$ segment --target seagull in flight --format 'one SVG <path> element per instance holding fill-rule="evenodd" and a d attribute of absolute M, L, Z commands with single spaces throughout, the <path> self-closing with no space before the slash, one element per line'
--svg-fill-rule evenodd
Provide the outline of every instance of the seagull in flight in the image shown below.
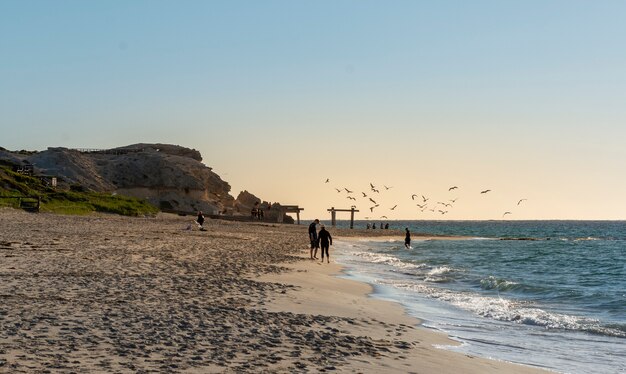
<path fill-rule="evenodd" d="M 370 184 L 371 189 L 375 189 L 375 187 L 370 181 L 369 185 Z"/>
<path fill-rule="evenodd" d="M 370 211 L 373 212 L 373 210 L 375 207 L 376 206 L 372 206 L 371 208 L 370 206 Z"/>
<path fill-rule="evenodd" d="M 423 205 L 417 204 L 416 204 L 420 209 L 424 209 L 427 205 L 428 204 L 421 204 Z"/>
<path fill-rule="evenodd" d="M 512 214 L 512 213 L 508 211 L 504 213 L 502 217 L 503 217 L 508 214 Z"/>
<path fill-rule="evenodd" d="M 415 197 L 419 195 L 413 194 L 411 196 L 412 200 L 415 200 Z"/>
<path fill-rule="evenodd" d="M 520 199 L 517 204 L 519 206 L 523 201 L 528 200 L 524 198 L 525 199 Z"/>
<path fill-rule="evenodd" d="M 426 203 L 429 199 L 430 198 L 426 198 L 426 197 L 422 195 L 423 202 Z"/>
<path fill-rule="evenodd" d="M 335 188 L 338 193 L 342 192 L 341 191 L 340 189 L 336 188 Z"/>
<path fill-rule="evenodd" d="M 356 200 L 357 199 L 351 196 L 347 196 L 347 198 L 352 200 Z"/>
<path fill-rule="evenodd" d="M 395 210 L 395 209 L 397 206 L 397 204 L 395 205 L 391 208 L 389 209 L 391 210 Z"/>
<path fill-rule="evenodd" d="M 363 192 L 362 191 L 363 197 L 367 197 L 367 195 Z"/>
<path fill-rule="evenodd" d="M 377 204 L 377 202 L 371 198 L 368 199 L 375 204 Z"/>
<path fill-rule="evenodd" d="M 379 218 L 385 218 L 385 219 L 389 217 L 386 216 L 384 215 Z"/>
<path fill-rule="evenodd" d="M 456 189 L 458 189 L 458 186 L 453 186 L 449 188 L 449 191 Z"/>
<path fill-rule="evenodd" d="M 329 183 L 329 178 L 327 178 L 325 182 L 325 183 Z"/>
<path fill-rule="evenodd" d="M 457 202 L 455 201 L 459 199 L 458 198 L 453 199 L 449 200 L 450 201 L 453 203 Z"/>
<path fill-rule="evenodd" d="M 484 190 L 479 193 L 484 194 L 485 194 L 491 191 L 490 189 L 486 189 L 488 190 Z"/>
<path fill-rule="evenodd" d="M 378 189 L 374 189 L 373 187 L 372 191 L 378 193 L 379 193 L 379 190 Z"/>
<path fill-rule="evenodd" d="M 343 189 L 348 193 L 353 193 L 353 191 L 351 191 L 346 188 Z"/>
<path fill-rule="evenodd" d="M 389 187 L 385 185 L 384 184 L 384 188 L 387 190 L 391 189 L 392 187 L 393 189 L 393 186 Z"/>

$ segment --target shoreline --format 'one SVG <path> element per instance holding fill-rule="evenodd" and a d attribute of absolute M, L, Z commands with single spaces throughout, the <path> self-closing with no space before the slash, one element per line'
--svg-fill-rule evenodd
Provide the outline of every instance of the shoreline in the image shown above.
<path fill-rule="evenodd" d="M 46 372 L 131 372 L 144 371 L 168 373 L 245 372 L 321 372 L 325 371 L 373 373 L 377 371 L 435 373 L 450 371 L 473 373 L 537 373 L 536 369 L 484 359 L 435 348 L 432 344 L 455 344 L 446 335 L 426 330 L 398 304 L 369 297 L 373 289 L 368 284 L 338 277 L 343 267 L 335 263 L 321 265 L 308 260 L 307 226 L 206 220 L 205 231 L 187 228 L 194 218 L 161 213 L 155 217 L 126 217 L 103 214 L 73 216 L 0 209 L 0 325 L 0 370 L 15 373 Z M 338 229 L 332 233 L 339 239 L 364 236 L 364 231 Z"/>
<path fill-rule="evenodd" d="M 373 297 L 374 289 L 370 284 L 345 277 L 345 266 L 331 260 L 330 264 L 308 259 L 308 253 L 300 256 L 305 261 L 287 265 L 290 271 L 263 276 L 259 280 L 292 286 L 289 292 L 273 299 L 271 304 L 267 307 L 269 311 L 286 311 L 303 314 L 348 317 L 369 321 L 353 331 L 368 337 L 397 342 L 398 352 L 364 360 L 352 360 L 338 371 L 373 373 L 382 371 L 396 373 L 417 372 L 427 374 L 441 373 L 451 369 L 455 372 L 472 373 L 513 373 L 518 374 L 545 373 L 550 371 L 536 367 L 469 355 L 438 347 L 459 345 L 459 342 L 452 339 L 444 332 L 423 327 L 419 318 L 408 315 L 407 310 L 400 303 Z M 371 238 L 345 237 L 337 237 L 337 241 L 343 242 Z"/>

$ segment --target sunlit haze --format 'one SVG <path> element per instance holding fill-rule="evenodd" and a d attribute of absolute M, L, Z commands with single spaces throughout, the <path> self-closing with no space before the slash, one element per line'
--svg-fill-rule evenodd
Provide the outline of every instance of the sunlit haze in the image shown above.
<path fill-rule="evenodd" d="M 301 205 L 304 218 L 330 219 L 326 209 L 358 207 L 357 219 L 387 220 L 410 219 L 626 219 L 626 2 L 620 1 L 188 1 L 6 1 L 0 1 L 0 146 L 12 150 L 43 150 L 48 147 L 109 148 L 138 143 L 170 143 L 200 150 L 205 163 L 231 185 L 234 198 L 244 189 L 267 201 Z M 429 207 L 421 212 L 422 196 L 428 198 Z"/>

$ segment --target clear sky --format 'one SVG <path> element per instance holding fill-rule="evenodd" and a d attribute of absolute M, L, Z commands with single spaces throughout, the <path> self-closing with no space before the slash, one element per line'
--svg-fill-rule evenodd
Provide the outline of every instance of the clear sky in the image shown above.
<path fill-rule="evenodd" d="M 304 206 L 303 217 L 328 219 L 327 208 L 357 206 L 361 211 L 356 218 L 421 219 L 502 219 L 532 219 L 626 219 L 626 1 L 462 1 L 253 1 L 59 1 L 0 0 L 0 145 L 8 149 L 45 150 L 48 146 L 107 148 L 142 142 L 170 143 L 198 149 L 208 165 L 232 186 L 233 197 L 245 189 L 265 200 Z M 429 198 L 430 208 L 449 210 L 445 215 L 416 207 L 422 194 Z M 381 190 L 372 196 L 381 205 L 371 211 L 369 182 Z M 356 202 L 334 189 L 346 187 L 355 191 Z M 452 207 L 435 204 L 458 198 Z"/>

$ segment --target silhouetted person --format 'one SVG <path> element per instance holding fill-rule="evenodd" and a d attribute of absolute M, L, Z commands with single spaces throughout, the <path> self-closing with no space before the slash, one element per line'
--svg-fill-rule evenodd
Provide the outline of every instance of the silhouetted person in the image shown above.
<path fill-rule="evenodd" d="M 316 229 L 316 225 L 319 224 L 319 219 L 315 219 L 309 226 L 309 237 L 311 245 L 310 254 L 311 259 L 317 259 L 317 250 L 319 247 L 319 243 Z"/>
<path fill-rule="evenodd" d="M 321 260 L 323 263 L 325 253 L 327 258 L 327 263 L 329 263 L 330 256 L 329 255 L 329 246 L 332 245 L 332 238 L 329 232 L 325 230 L 325 226 L 321 224 L 321 228 L 318 235 L 319 235 L 319 240 L 321 247 Z"/>
<path fill-rule="evenodd" d="M 405 241 L 405 248 L 409 249 L 411 241 L 410 232 L 408 228 L 405 228 L 406 232 Z"/>
<path fill-rule="evenodd" d="M 200 228 L 200 230 L 204 230 L 203 224 L 205 220 L 205 219 L 203 215 L 202 211 L 198 211 L 198 212 L 197 216 L 196 221 Z"/>

